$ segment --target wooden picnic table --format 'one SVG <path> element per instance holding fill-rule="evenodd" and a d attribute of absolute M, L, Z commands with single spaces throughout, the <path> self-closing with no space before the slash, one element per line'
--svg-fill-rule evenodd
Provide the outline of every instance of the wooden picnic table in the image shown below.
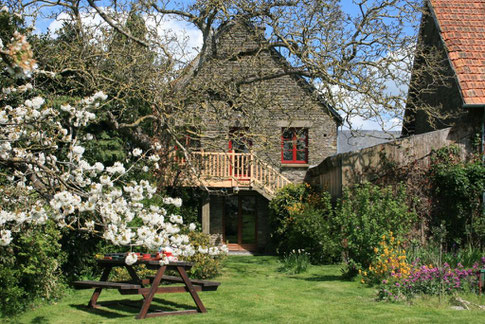
<path fill-rule="evenodd" d="M 197 293 L 199 291 L 215 291 L 221 283 L 202 280 L 190 280 L 185 270 L 192 268 L 192 263 L 186 262 L 171 262 L 166 265 L 160 265 L 159 260 L 143 259 L 139 258 L 135 264 L 145 264 L 147 268 L 157 270 L 155 275 L 144 279 L 140 279 L 132 265 L 126 265 L 124 258 L 105 259 L 97 260 L 98 265 L 103 268 L 103 272 L 99 281 L 77 281 L 73 283 L 74 287 L 78 289 L 84 289 L 95 288 L 87 307 L 94 308 L 99 307 L 97 301 L 102 289 L 118 289 L 122 295 L 138 294 L 143 296 L 144 300 L 136 319 L 143 319 L 148 317 L 152 317 L 169 315 L 190 314 L 199 312 L 204 313 L 207 311 Z M 148 312 L 155 294 L 166 293 L 180 293 L 183 292 L 189 292 L 196 305 L 196 309 L 176 311 L 160 311 Z M 108 281 L 109 275 L 111 271 L 115 267 L 122 267 L 126 268 L 132 280 L 125 282 L 116 282 Z M 176 270 L 181 277 L 164 275 L 166 270 Z M 165 283 L 183 283 L 183 286 L 173 286 L 165 285 Z"/>

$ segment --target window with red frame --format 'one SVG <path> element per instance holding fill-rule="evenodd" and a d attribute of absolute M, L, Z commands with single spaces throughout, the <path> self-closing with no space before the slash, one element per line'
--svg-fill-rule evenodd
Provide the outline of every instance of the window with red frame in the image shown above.
<path fill-rule="evenodd" d="M 282 143 L 281 162 L 289 164 L 292 163 L 297 163 L 304 164 L 308 163 L 308 129 L 304 128 L 284 128 L 282 132 Z"/>

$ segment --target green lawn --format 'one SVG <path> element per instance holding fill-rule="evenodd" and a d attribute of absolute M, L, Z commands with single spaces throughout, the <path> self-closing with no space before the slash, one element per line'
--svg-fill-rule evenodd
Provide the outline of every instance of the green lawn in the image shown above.
<path fill-rule="evenodd" d="M 160 322 L 183 323 L 374 323 L 485 323 L 485 311 L 461 311 L 451 310 L 446 302 L 440 304 L 437 299 L 420 300 L 411 305 L 403 303 L 387 303 L 374 301 L 375 290 L 363 286 L 356 282 L 343 281 L 339 278 L 340 266 L 312 266 L 307 273 L 299 275 L 287 275 L 277 271 L 278 263 L 276 257 L 260 256 L 232 256 L 226 262 L 223 275 L 218 278 L 222 283 L 218 291 L 199 293 L 208 310 L 207 314 L 175 316 L 144 319 L 144 323 Z M 72 291 L 57 304 L 44 305 L 11 320 L 17 323 L 141 323 L 134 319 L 137 311 L 129 307 L 118 305 L 102 308 L 98 310 L 90 310 L 85 307 L 90 297 L 91 290 Z M 161 308 L 174 309 L 193 308 L 193 303 L 188 294 L 171 294 L 163 301 L 159 299 Z M 115 290 L 102 292 L 98 302 L 127 299 Z M 485 298 L 481 298 L 481 304 L 485 303 Z"/>

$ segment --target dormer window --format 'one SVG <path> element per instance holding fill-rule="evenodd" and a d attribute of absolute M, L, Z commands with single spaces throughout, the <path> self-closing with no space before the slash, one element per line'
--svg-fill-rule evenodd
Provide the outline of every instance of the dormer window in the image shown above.
<path fill-rule="evenodd" d="M 308 128 L 283 128 L 282 133 L 281 159 L 281 163 L 286 164 L 308 164 Z"/>

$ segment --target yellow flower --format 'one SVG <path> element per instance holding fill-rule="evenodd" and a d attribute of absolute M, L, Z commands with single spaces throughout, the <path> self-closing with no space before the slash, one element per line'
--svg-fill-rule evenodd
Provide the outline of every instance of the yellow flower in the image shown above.
<path fill-rule="evenodd" d="M 378 248 L 376 246 L 374 249 L 375 254 L 376 253 L 378 253 Z"/>
<path fill-rule="evenodd" d="M 361 279 L 361 283 L 364 284 L 365 283 L 364 279 Z"/>

